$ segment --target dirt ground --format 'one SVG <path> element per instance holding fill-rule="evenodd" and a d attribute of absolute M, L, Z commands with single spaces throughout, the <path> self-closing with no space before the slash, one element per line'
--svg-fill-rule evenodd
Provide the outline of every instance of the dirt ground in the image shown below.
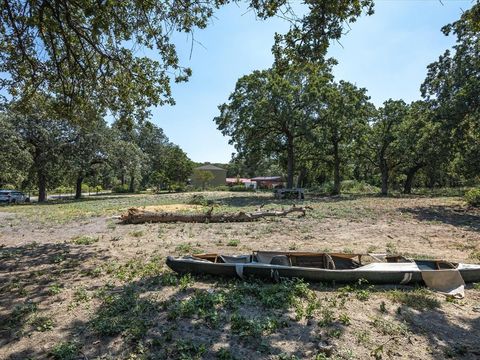
<path fill-rule="evenodd" d="M 468 284 L 464 300 L 451 300 L 423 288 L 391 286 L 312 284 L 297 280 L 278 283 L 218 279 L 206 277 L 177 276 L 164 265 L 166 256 L 203 252 L 238 254 L 260 249 L 310 251 L 398 253 L 416 257 L 430 257 L 480 264 L 480 211 L 467 207 L 459 197 L 418 197 L 383 198 L 372 196 L 309 197 L 303 203 L 313 208 L 304 218 L 294 215 L 251 223 L 213 224 L 159 224 L 121 225 L 116 217 L 132 205 L 166 211 L 202 211 L 202 207 L 187 204 L 192 194 L 101 196 L 78 202 L 66 202 L 0 207 L 0 359 L 322 359 L 326 358 L 347 359 L 391 358 L 406 359 L 480 358 L 480 284 Z M 293 202 L 274 200 L 271 194 L 204 192 L 204 196 L 215 203 L 214 211 L 250 211 L 263 204 L 267 208 L 287 207 Z"/>

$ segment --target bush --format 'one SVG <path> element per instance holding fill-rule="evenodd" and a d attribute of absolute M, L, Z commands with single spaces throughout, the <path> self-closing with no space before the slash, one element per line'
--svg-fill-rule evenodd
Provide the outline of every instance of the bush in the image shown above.
<path fill-rule="evenodd" d="M 381 190 L 377 187 L 369 184 L 363 181 L 350 180 L 346 180 L 341 182 L 341 192 L 356 193 L 377 193 Z"/>
<path fill-rule="evenodd" d="M 249 188 L 245 187 L 242 183 L 242 185 L 235 185 L 231 186 L 229 190 L 232 191 L 243 192 L 254 191 L 254 189 Z"/>
<path fill-rule="evenodd" d="M 169 191 L 178 192 L 184 192 L 186 191 L 186 187 L 185 185 L 180 183 L 176 183 L 169 186 Z"/>
<path fill-rule="evenodd" d="M 471 206 L 478 207 L 480 207 L 480 188 L 475 188 L 477 189 L 472 189 L 466 192 L 464 196 L 465 201 Z"/>
<path fill-rule="evenodd" d="M 17 188 L 12 184 L 5 184 L 4 186 L 0 187 L 1 189 L 8 190 L 14 190 Z"/>
<path fill-rule="evenodd" d="M 117 185 L 112 188 L 112 193 L 128 193 L 129 191 L 129 187 L 126 183 L 125 185 Z"/>

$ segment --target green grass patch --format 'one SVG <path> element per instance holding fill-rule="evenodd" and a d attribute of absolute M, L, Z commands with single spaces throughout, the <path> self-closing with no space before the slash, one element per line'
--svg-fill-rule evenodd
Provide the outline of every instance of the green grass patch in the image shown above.
<path fill-rule="evenodd" d="M 99 239 L 98 237 L 94 237 L 87 235 L 80 235 L 75 237 L 71 240 L 73 244 L 80 245 L 90 245 L 99 241 Z"/>
<path fill-rule="evenodd" d="M 107 274 L 111 275 L 120 280 L 125 281 L 130 281 L 134 279 L 157 276 L 162 273 L 163 266 L 163 262 L 161 258 L 156 255 L 149 260 L 142 258 L 131 259 L 122 265 L 115 261 L 111 261 L 102 266 L 102 270 Z"/>
<path fill-rule="evenodd" d="M 104 295 L 102 305 L 90 322 L 91 327 L 98 333 L 103 336 L 121 335 L 125 337 L 129 340 L 139 340 L 144 336 L 152 323 L 154 317 L 158 310 L 157 304 L 146 298 L 140 298 L 139 295 L 133 287 L 127 287 L 119 293 L 109 294 Z"/>
<path fill-rule="evenodd" d="M 386 296 L 393 301 L 407 306 L 420 311 L 431 310 L 441 307 L 441 302 L 435 298 L 431 292 L 424 288 L 419 288 L 412 291 L 395 290 L 387 291 Z"/>
<path fill-rule="evenodd" d="M 50 355 L 56 360 L 73 360 L 77 359 L 80 353 L 80 345 L 76 342 L 61 342 L 53 347 L 50 351 Z"/>

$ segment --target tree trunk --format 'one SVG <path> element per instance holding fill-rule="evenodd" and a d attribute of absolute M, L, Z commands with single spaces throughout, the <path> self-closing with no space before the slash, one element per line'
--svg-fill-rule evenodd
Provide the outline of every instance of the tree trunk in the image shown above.
<path fill-rule="evenodd" d="M 311 210 L 313 208 L 307 207 L 296 207 L 294 206 L 288 209 L 276 211 L 274 210 L 259 210 L 249 213 L 242 212 L 234 213 L 224 213 L 212 214 L 213 207 L 207 212 L 203 214 L 189 214 L 173 213 L 146 211 L 138 208 L 132 208 L 128 209 L 128 212 L 120 216 L 121 221 L 125 224 L 158 223 L 182 222 L 187 223 L 213 223 L 236 222 L 250 222 L 267 217 L 281 217 L 286 216 L 291 213 L 300 213 L 301 216 L 305 216 L 307 209 Z"/>
<path fill-rule="evenodd" d="M 305 180 L 307 172 L 307 171 L 305 167 L 302 167 L 299 174 L 297 181 L 297 188 L 303 188 L 305 184 Z"/>
<path fill-rule="evenodd" d="M 125 173 L 122 172 L 121 177 L 121 183 L 122 187 L 126 184 Z"/>
<path fill-rule="evenodd" d="M 411 194 L 414 177 L 415 177 L 416 173 L 421 167 L 422 166 L 418 165 L 414 167 L 409 169 L 407 172 L 407 177 L 404 184 L 404 194 Z"/>
<path fill-rule="evenodd" d="M 340 160 L 338 152 L 338 142 L 334 140 L 333 145 L 334 165 L 334 185 L 332 193 L 333 195 L 337 195 L 340 194 Z"/>
<path fill-rule="evenodd" d="M 83 176 L 78 175 L 76 182 L 76 186 L 75 199 L 80 199 L 82 195 L 82 190 Z"/>
<path fill-rule="evenodd" d="M 135 191 L 135 177 L 133 176 L 131 176 L 130 181 L 129 188 L 129 192 L 134 193 Z"/>
<path fill-rule="evenodd" d="M 288 138 L 287 149 L 287 188 L 290 188 L 289 189 L 293 187 L 294 167 L 294 152 L 293 139 L 290 135 Z"/>
<path fill-rule="evenodd" d="M 389 176 L 388 171 L 388 167 L 385 160 L 383 159 L 380 160 L 381 182 L 382 180 L 381 189 L 381 194 L 385 196 L 388 195 L 388 178 Z"/>
<path fill-rule="evenodd" d="M 38 192 L 39 190 L 38 198 L 38 202 L 44 202 L 47 200 L 46 187 L 46 175 L 41 172 L 39 172 L 38 175 Z"/>

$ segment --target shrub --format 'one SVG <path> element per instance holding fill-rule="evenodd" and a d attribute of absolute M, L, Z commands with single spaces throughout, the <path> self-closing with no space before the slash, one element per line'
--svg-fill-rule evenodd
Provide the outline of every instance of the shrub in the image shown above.
<path fill-rule="evenodd" d="M 475 188 L 477 189 L 472 189 L 466 192 L 464 196 L 465 201 L 471 206 L 478 207 L 480 207 L 480 188 Z"/>
<path fill-rule="evenodd" d="M 356 193 L 377 193 L 381 190 L 377 187 L 369 184 L 363 181 L 350 180 L 346 180 L 341 182 L 341 192 Z"/>
<path fill-rule="evenodd" d="M 186 186 L 184 184 L 178 183 L 176 183 L 169 186 L 169 191 L 178 192 L 185 192 L 186 190 Z"/>
<path fill-rule="evenodd" d="M 230 191 L 230 190 L 229 186 L 225 185 L 220 185 L 222 186 L 218 186 L 212 189 L 212 190 L 217 191 Z"/>
<path fill-rule="evenodd" d="M 117 185 L 112 188 L 112 193 L 128 193 L 129 191 L 129 187 L 126 183 L 125 185 Z"/>
<path fill-rule="evenodd" d="M 5 185 L 1 187 L 2 189 L 7 190 L 14 190 L 17 188 L 12 184 L 5 184 Z"/>
<path fill-rule="evenodd" d="M 244 192 L 253 191 L 254 189 L 249 188 L 245 187 L 242 183 L 242 185 L 234 185 L 230 187 L 230 191 Z"/>

